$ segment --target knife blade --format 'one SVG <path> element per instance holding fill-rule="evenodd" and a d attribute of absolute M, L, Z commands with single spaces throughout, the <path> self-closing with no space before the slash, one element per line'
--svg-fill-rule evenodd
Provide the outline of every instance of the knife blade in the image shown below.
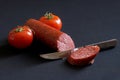
<path fill-rule="evenodd" d="M 40 57 L 46 59 L 54 60 L 55 59 L 60 59 L 66 57 L 72 52 L 78 50 L 80 47 L 76 48 L 70 50 L 58 52 L 48 53 L 44 54 L 40 54 Z M 91 45 L 96 45 L 100 47 L 100 51 L 106 50 L 112 48 L 114 48 L 117 44 L 118 40 L 116 39 L 112 39 L 104 41 L 103 41 L 91 44 L 88 44 Z M 88 46 L 88 45 L 84 45 L 87 46 Z"/>

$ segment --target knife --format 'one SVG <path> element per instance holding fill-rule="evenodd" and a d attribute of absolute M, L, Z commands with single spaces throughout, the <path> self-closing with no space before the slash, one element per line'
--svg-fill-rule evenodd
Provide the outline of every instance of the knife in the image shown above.
<path fill-rule="evenodd" d="M 70 50 L 58 52 L 48 53 L 44 54 L 40 54 L 41 59 L 42 58 L 51 60 L 64 58 L 68 56 L 71 52 L 78 50 L 78 49 L 82 47 L 77 47 L 79 48 L 75 48 Z M 117 45 L 118 40 L 116 39 L 109 39 L 111 40 L 102 41 L 97 43 L 89 44 L 90 45 L 96 45 L 100 47 L 100 51 L 101 51 L 113 48 Z M 86 46 L 88 46 L 87 44 Z"/>

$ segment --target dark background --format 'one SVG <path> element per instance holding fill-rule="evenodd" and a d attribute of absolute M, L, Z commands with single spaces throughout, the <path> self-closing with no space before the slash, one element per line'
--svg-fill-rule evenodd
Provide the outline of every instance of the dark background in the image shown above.
<path fill-rule="evenodd" d="M 30 18 L 40 19 L 38 18 L 43 15 L 46 11 L 50 11 L 54 13 L 60 17 L 62 19 L 63 25 L 62 31 L 63 31 L 70 35 L 73 39 L 75 43 L 76 47 L 92 43 L 110 39 L 115 38 L 119 40 L 120 38 L 120 1 L 110 0 L 0 0 L 0 80 L 120 80 L 120 50 L 119 41 L 117 46 L 113 49 L 101 52 L 100 53 L 95 59 L 95 63 L 93 65 L 80 68 L 68 65 L 65 60 L 46 61 L 46 60 L 41 59 L 35 54 L 40 52 L 43 47 L 41 44 L 37 44 L 35 43 L 30 47 L 24 50 L 18 50 L 14 48 L 13 48 L 8 44 L 7 39 L 8 33 L 10 30 L 18 25 L 22 25 Z M 47 49 L 48 48 L 42 50 L 48 51 Z"/>

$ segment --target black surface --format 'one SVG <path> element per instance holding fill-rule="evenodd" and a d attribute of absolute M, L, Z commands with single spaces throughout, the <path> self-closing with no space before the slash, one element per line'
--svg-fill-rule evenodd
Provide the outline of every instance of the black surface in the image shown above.
<path fill-rule="evenodd" d="M 10 30 L 18 25 L 23 25 L 27 19 L 32 18 L 39 19 L 39 17 L 43 15 L 46 11 L 51 11 L 60 16 L 63 22 L 63 26 L 62 31 L 63 31 L 69 34 L 73 39 L 75 41 L 76 47 L 83 45 L 110 39 L 115 38 L 119 40 L 120 40 L 120 1 L 110 0 L 1 0 L 0 3 L 0 80 L 120 80 L 120 47 L 118 42 L 118 46 L 113 49 L 109 50 L 100 52 L 100 54 L 95 58 L 95 62 L 93 65 L 87 66 L 83 68 L 80 68 L 68 65 L 64 60 L 49 61 L 43 60 L 36 56 L 38 52 L 42 49 L 42 45 L 40 43 L 39 45 L 35 43 L 30 47 L 28 49 L 22 50 L 18 50 L 11 47 L 7 42 L 7 37 L 8 33 Z"/>

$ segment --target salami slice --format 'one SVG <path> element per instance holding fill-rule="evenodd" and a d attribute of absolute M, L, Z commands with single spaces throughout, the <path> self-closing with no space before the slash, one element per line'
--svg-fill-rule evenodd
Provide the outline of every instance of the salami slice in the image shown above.
<path fill-rule="evenodd" d="M 99 46 L 84 46 L 86 47 L 82 47 L 77 50 L 72 52 L 68 57 L 67 60 L 70 64 L 75 65 L 80 65 L 78 66 L 86 65 L 92 62 L 93 62 L 93 60 L 97 54 L 100 50 Z"/>

